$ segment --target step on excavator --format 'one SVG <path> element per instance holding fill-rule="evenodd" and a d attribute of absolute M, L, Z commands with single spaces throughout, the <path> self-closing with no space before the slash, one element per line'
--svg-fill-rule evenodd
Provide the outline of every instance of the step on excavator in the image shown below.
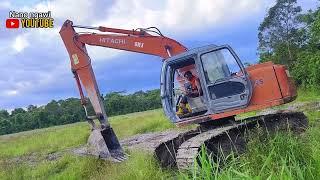
<path fill-rule="evenodd" d="M 91 60 L 86 49 L 86 45 L 97 46 L 158 56 L 163 60 L 160 84 L 162 106 L 165 114 L 170 121 L 178 126 L 193 124 L 199 125 L 196 129 L 185 131 L 157 141 L 153 148 L 155 155 L 163 166 L 176 166 L 181 169 L 186 169 L 193 165 L 194 160 L 204 144 L 211 153 L 217 154 L 221 146 L 225 152 L 236 151 L 240 153 L 244 149 L 242 145 L 245 141 L 245 132 L 258 126 L 269 132 L 283 129 L 292 130 L 296 132 L 303 132 L 308 125 L 308 120 L 302 112 L 285 112 L 262 115 L 236 121 L 235 116 L 247 112 L 261 110 L 291 102 L 296 98 L 297 92 L 292 78 L 286 66 L 274 64 L 270 62 L 245 67 L 233 49 L 227 45 L 209 45 L 189 50 L 178 42 L 163 35 L 156 27 L 140 28 L 128 30 L 105 27 L 97 27 L 73 25 L 72 21 L 66 20 L 60 30 L 60 34 L 70 57 L 71 66 L 79 91 L 82 105 L 86 114 L 87 119 L 92 128 L 88 142 L 91 148 L 90 153 L 101 158 L 117 161 L 123 161 L 127 157 L 115 133 L 109 123 L 107 116 L 91 64 Z M 96 114 L 88 115 L 87 107 L 89 102 L 85 99 L 87 95 Z M 89 29 L 90 32 L 77 33 L 75 29 Z M 96 118 L 100 123 L 99 127 L 93 122 Z M 86 91 L 85 97 L 83 87 Z"/>

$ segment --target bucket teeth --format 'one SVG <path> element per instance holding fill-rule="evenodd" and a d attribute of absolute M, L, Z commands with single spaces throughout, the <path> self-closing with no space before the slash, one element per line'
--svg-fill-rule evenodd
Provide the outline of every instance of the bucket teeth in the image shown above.
<path fill-rule="evenodd" d="M 125 153 L 124 153 L 122 149 L 120 150 L 116 150 L 110 151 L 111 157 L 117 159 L 122 160 L 122 161 L 127 159 L 128 157 L 129 156 Z"/>
<path fill-rule="evenodd" d="M 120 155 L 115 155 L 117 156 L 111 155 L 113 159 L 115 159 L 120 162 L 122 162 L 126 160 L 127 160 L 128 157 L 124 154 Z"/>

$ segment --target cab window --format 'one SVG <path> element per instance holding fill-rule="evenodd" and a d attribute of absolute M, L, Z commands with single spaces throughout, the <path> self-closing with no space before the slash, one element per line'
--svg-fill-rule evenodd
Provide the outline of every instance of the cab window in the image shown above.
<path fill-rule="evenodd" d="M 171 93 L 172 91 L 172 97 L 171 102 L 173 110 L 180 119 L 183 118 L 194 116 L 205 113 L 208 110 L 202 100 L 203 94 L 199 79 L 199 75 L 195 68 L 195 63 L 194 59 L 187 59 L 178 63 L 171 65 L 172 71 L 172 88 Z"/>
<path fill-rule="evenodd" d="M 201 55 L 201 60 L 203 67 L 205 77 L 207 84 L 213 84 L 220 80 L 226 79 L 230 77 L 242 74 L 241 69 L 236 60 L 230 51 L 226 48 L 222 48 L 222 49 L 217 50 L 206 53 Z"/>

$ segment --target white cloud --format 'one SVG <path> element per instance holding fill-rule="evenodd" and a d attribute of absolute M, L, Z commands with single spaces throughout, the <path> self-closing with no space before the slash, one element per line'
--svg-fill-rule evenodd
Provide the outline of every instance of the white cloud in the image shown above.
<path fill-rule="evenodd" d="M 38 11 L 43 12 L 47 11 L 51 11 L 52 18 L 54 18 L 54 24 L 56 26 L 52 29 L 34 29 L 29 31 L 28 34 L 29 38 L 25 35 L 20 35 L 16 37 L 12 46 L 17 52 L 20 52 L 29 45 L 29 41 L 33 40 L 37 40 L 39 42 L 44 42 L 46 43 L 51 42 L 53 43 L 62 41 L 60 37 L 59 32 L 61 24 L 58 24 L 68 19 L 72 20 L 76 24 L 91 25 L 92 21 L 99 18 L 103 19 L 103 17 L 95 17 L 96 9 L 98 8 L 95 0 L 91 1 L 83 0 L 78 0 L 77 2 L 66 0 L 55 0 L 51 1 L 43 1 L 35 5 L 31 6 L 25 6 L 19 9 L 27 12 Z M 93 48 L 88 46 L 89 52 L 92 59 L 103 60 L 113 58 L 122 52 L 118 50 L 114 50 L 98 47 Z M 61 45 L 59 48 L 65 48 L 63 44 L 58 44 Z M 87 32 L 92 32 L 91 30 Z"/>
<path fill-rule="evenodd" d="M 86 23 L 90 22 L 93 18 L 95 12 L 96 6 L 95 8 L 96 1 L 94 0 L 89 1 L 87 0 L 79 0 L 75 1 L 65 0 L 54 0 L 52 1 L 43 1 L 31 7 L 29 6 L 24 6 L 21 10 L 28 11 L 39 11 L 43 12 L 47 11 L 51 11 L 51 14 L 54 19 L 61 19 L 63 20 L 70 19 L 76 22 L 81 23 Z"/>
<path fill-rule="evenodd" d="M 90 1 L 86 0 L 79 0 L 75 1 L 65 0 L 57 0 L 52 2 L 50 10 L 51 9 L 53 14 L 55 18 L 64 19 L 69 18 L 79 23 L 86 23 L 92 19 L 94 14 L 95 6 L 94 7 L 95 2 L 94 0 Z"/>
<path fill-rule="evenodd" d="M 51 1 L 43 1 L 33 6 L 25 6 L 20 9 L 27 11 L 51 11 L 52 15 L 55 19 L 55 28 L 51 30 L 45 29 L 30 31 L 32 38 L 36 38 L 40 41 L 61 41 L 60 37 L 58 33 L 60 26 L 56 23 L 67 19 L 71 19 L 76 24 L 116 27 L 127 29 L 131 29 L 139 27 L 143 27 L 156 26 L 170 34 L 174 34 L 178 36 L 185 34 L 189 35 L 199 31 L 204 31 L 208 28 L 220 27 L 226 24 L 241 20 L 245 17 L 259 12 L 263 4 L 261 0 L 226 0 L 222 1 L 218 0 L 201 0 L 197 1 L 187 0 L 168 0 L 150 3 L 150 0 L 134 0 L 130 1 L 124 0 L 118 0 L 113 3 L 109 9 L 105 8 L 97 7 L 97 1 L 78 0 L 77 2 L 66 0 L 55 0 Z M 94 59 L 101 60 L 105 60 L 113 58 L 123 53 L 122 51 L 112 50 L 104 48 L 89 47 L 90 56 Z M 28 40 L 32 40 L 25 35 L 20 35 L 16 37 L 12 46 L 17 52 L 21 52 L 30 44 Z M 104 16 L 97 17 L 95 9 L 99 8 L 106 12 Z"/>
<path fill-rule="evenodd" d="M 76 0 L 78 2 L 66 0 L 53 0 L 51 1 L 41 1 L 33 6 L 15 7 L 8 1 L 1 2 L 0 5 L 12 8 L 18 8 L 15 10 L 26 11 L 51 11 L 52 17 L 56 20 L 63 21 L 67 19 L 72 20 L 75 24 L 90 25 L 102 25 L 112 27 L 119 27 L 129 29 L 140 27 L 157 26 L 165 28 L 169 30 L 177 30 L 181 31 L 190 30 L 201 30 L 207 27 L 213 27 L 222 26 L 228 23 L 232 23 L 250 15 L 251 16 L 259 12 L 266 5 L 266 1 L 260 0 L 223 0 L 200 0 L 196 1 L 190 0 L 165 0 L 161 1 L 137 0 L 128 1 L 126 0 L 117 0 L 112 4 L 108 4 L 101 8 L 101 2 L 97 0 L 87 1 L 89 0 Z"/>
<path fill-rule="evenodd" d="M 209 0 L 191 1 L 187 1 L 180 0 L 176 1 L 169 1 L 166 9 L 165 10 L 164 22 L 166 26 L 180 31 L 187 30 L 197 30 L 208 27 L 221 26 L 226 24 L 230 24 L 231 22 L 240 20 L 249 15 L 257 13 L 261 6 L 262 1 L 252 0 L 239 0 L 235 1 L 231 0 Z"/>
<path fill-rule="evenodd" d="M 1 1 L 0 4 L 0 9 L 6 9 L 11 7 L 11 5 L 10 1 Z"/>
<path fill-rule="evenodd" d="M 18 91 L 16 90 L 8 90 L 4 91 L 4 94 L 8 96 L 14 96 L 18 94 Z"/>
<path fill-rule="evenodd" d="M 225 1 L 217 0 L 200 0 L 196 1 L 188 0 L 171 0 L 161 1 L 163 4 L 161 9 L 154 9 L 149 6 L 158 6 L 160 2 L 156 2 L 153 4 L 147 3 L 147 0 L 136 0 L 130 1 L 122 0 L 118 0 L 111 8 L 107 15 L 106 20 L 97 21 L 95 24 L 100 24 L 112 27 L 117 27 L 130 29 L 140 27 L 158 26 L 162 29 L 163 28 L 168 31 L 176 31 L 189 34 L 185 31 L 195 32 L 196 31 L 205 31 L 206 28 L 211 28 L 224 26 L 226 24 L 231 24 L 244 18 L 259 13 L 264 4 L 262 0 L 223 0 Z"/>
<path fill-rule="evenodd" d="M 19 53 L 23 51 L 23 50 L 29 46 L 29 42 L 27 38 L 28 38 L 28 34 L 20 34 L 22 35 L 18 35 L 14 40 L 12 44 L 12 48 L 17 52 Z"/>

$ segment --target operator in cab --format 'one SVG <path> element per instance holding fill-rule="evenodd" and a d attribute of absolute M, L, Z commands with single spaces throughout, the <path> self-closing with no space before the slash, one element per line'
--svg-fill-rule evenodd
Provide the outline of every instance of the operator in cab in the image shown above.
<path fill-rule="evenodd" d="M 186 71 L 188 72 L 185 72 L 184 76 L 186 79 L 187 80 L 185 84 L 184 85 L 185 92 L 186 94 L 182 97 L 180 102 L 178 106 L 177 113 L 176 113 L 180 118 L 192 116 L 192 110 L 188 102 L 188 97 L 191 98 L 193 98 L 201 96 L 203 94 L 199 79 L 195 76 L 193 75 L 191 71 Z"/>
<path fill-rule="evenodd" d="M 195 76 L 193 75 L 191 71 L 186 71 L 188 72 L 185 72 L 184 76 L 187 80 L 187 81 L 184 85 L 185 90 L 186 94 L 186 96 L 191 97 L 198 97 L 202 95 L 203 94 L 199 79 Z"/>

